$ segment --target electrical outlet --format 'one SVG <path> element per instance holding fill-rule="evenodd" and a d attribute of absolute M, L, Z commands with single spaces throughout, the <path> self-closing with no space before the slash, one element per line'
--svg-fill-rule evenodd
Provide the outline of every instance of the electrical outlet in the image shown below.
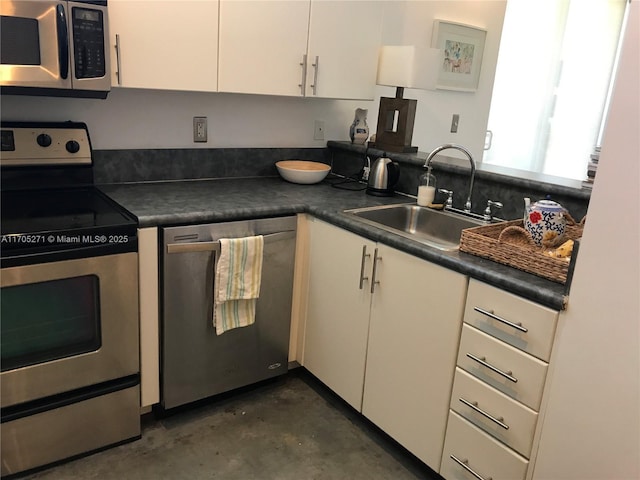
<path fill-rule="evenodd" d="M 453 133 L 457 133 L 458 129 L 459 121 L 459 114 L 453 114 L 452 119 L 450 132 Z"/>
<path fill-rule="evenodd" d="M 314 140 L 324 140 L 324 121 L 320 120 L 315 120 L 314 125 Z"/>
<path fill-rule="evenodd" d="M 193 117 L 193 142 L 207 142 L 207 117 Z"/>

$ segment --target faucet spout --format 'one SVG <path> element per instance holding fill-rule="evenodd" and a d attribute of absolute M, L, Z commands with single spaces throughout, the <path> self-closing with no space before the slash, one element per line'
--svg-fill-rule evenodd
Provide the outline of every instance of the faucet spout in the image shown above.
<path fill-rule="evenodd" d="M 425 168 L 430 168 L 432 160 L 437 154 L 446 149 L 454 149 L 464 153 L 469 161 L 471 170 L 469 188 L 467 199 L 464 208 L 464 212 L 471 212 L 471 199 L 475 175 L 476 165 L 471 153 L 463 146 L 456 144 L 444 144 L 437 147 L 429 153 L 423 166 Z"/>

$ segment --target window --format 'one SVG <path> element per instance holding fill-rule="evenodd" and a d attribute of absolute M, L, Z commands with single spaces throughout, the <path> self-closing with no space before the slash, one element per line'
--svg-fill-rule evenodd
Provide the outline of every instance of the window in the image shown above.
<path fill-rule="evenodd" d="M 488 125 L 492 145 L 485 152 L 483 162 L 574 179 L 585 179 L 588 161 L 599 141 L 600 129 L 604 116 L 627 0 L 546 0 L 542 1 L 509 0 L 507 5 Z"/>

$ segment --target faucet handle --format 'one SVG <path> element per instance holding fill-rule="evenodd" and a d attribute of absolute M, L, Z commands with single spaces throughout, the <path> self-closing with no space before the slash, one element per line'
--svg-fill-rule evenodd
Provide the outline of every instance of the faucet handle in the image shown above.
<path fill-rule="evenodd" d="M 483 219 L 488 222 L 490 222 L 493 220 L 492 211 L 491 207 L 496 207 L 494 208 L 499 209 L 503 207 L 503 203 L 496 201 L 488 200 L 486 209 L 484 210 Z"/>
<path fill-rule="evenodd" d="M 438 192 L 441 193 L 448 195 L 448 197 L 445 203 L 445 207 L 443 208 L 447 209 L 452 208 L 453 204 L 453 200 L 452 199 L 454 192 L 450 190 L 444 189 L 438 189 Z"/>

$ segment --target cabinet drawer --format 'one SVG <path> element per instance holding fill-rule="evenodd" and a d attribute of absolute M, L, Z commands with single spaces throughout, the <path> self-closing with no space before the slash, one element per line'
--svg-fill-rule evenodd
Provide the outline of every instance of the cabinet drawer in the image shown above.
<path fill-rule="evenodd" d="M 457 362 L 458 366 L 510 397 L 539 412 L 540 403 L 547 367 L 546 363 L 488 335 L 475 328 L 465 324 L 463 328 Z"/>
<path fill-rule="evenodd" d="M 456 368 L 454 384 L 450 408 L 486 432 L 528 458 L 530 455 L 534 431 L 538 415 L 536 412 L 492 388 L 459 368 Z"/>
<path fill-rule="evenodd" d="M 464 317 L 465 322 L 517 348 L 548 362 L 556 328 L 558 312 L 478 281 L 471 280 L 469 287 Z"/>
<path fill-rule="evenodd" d="M 520 480 L 524 479 L 528 465 L 527 460 L 465 420 L 454 412 L 450 411 L 444 450 L 439 474 L 447 480 L 477 480 L 481 479 L 490 480 Z M 465 463 L 463 467 L 459 462 Z"/>

